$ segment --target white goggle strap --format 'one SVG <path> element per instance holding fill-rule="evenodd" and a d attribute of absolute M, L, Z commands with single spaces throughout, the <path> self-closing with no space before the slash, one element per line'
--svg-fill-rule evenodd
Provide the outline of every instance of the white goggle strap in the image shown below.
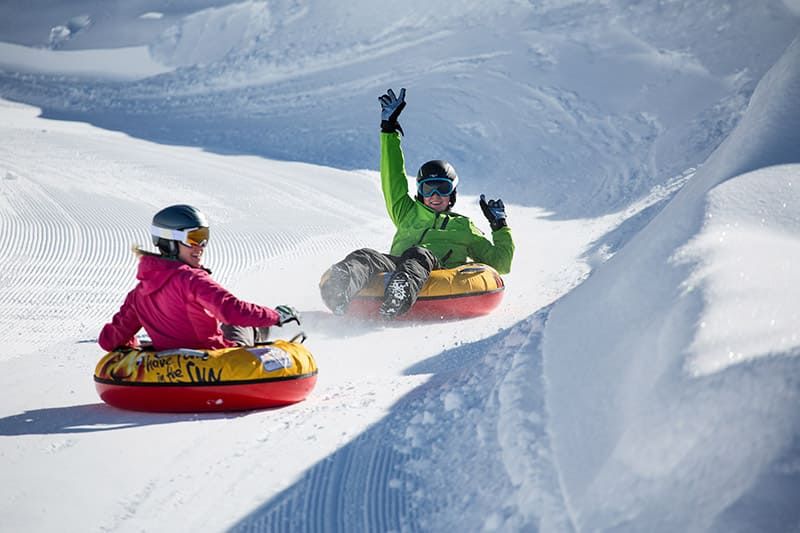
<path fill-rule="evenodd" d="M 178 230 L 162 228 L 154 226 L 151 226 L 151 235 L 158 238 L 163 238 L 169 240 L 176 240 L 186 244 L 188 232 L 195 228 L 188 230 Z"/>

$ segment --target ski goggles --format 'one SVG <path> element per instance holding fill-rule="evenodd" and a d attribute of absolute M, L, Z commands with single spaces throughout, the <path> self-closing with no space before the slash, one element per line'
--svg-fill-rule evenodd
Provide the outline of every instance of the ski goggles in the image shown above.
<path fill-rule="evenodd" d="M 454 182 L 448 179 L 438 178 L 429 178 L 419 181 L 417 185 L 418 194 L 426 199 L 435 193 L 441 196 L 447 196 L 453 193 L 454 189 Z"/>
<path fill-rule="evenodd" d="M 179 230 L 160 228 L 155 226 L 151 226 L 151 233 L 154 238 L 161 238 L 178 241 L 187 246 L 196 246 L 205 247 L 208 243 L 210 231 L 208 227 L 201 227 Z"/>

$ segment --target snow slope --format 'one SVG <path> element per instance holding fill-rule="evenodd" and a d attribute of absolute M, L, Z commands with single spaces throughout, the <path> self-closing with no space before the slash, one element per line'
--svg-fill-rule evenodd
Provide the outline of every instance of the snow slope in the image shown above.
<path fill-rule="evenodd" d="M 404 114 L 409 147 L 420 153 L 421 161 L 438 157 L 450 160 L 465 177 L 464 189 L 475 195 L 488 188 L 498 189 L 525 205 L 542 207 L 560 216 L 593 216 L 616 212 L 691 166 L 699 165 L 730 131 L 755 84 L 800 29 L 797 17 L 780 1 L 719 0 L 655 2 L 607 1 L 485 2 L 475 0 L 441 3 L 413 0 L 394 10 L 368 0 L 338 3 L 282 0 L 199 3 L 196 11 L 179 18 L 165 12 L 173 23 L 164 28 L 164 19 L 148 19 L 122 24 L 125 45 L 149 45 L 153 59 L 175 71 L 132 83 L 100 83 L 20 73 L 0 54 L 0 66 L 10 74 L 0 77 L 0 89 L 6 97 L 39 105 L 48 117 L 77 119 L 163 143 L 198 146 L 223 153 L 247 153 L 354 169 L 375 167 L 374 96 L 391 84 L 409 87 L 409 105 Z M 72 3 L 73 17 L 87 15 L 97 22 L 67 43 L 103 43 L 112 20 L 91 0 Z M 145 21 L 164 29 L 159 33 L 145 27 L 139 40 L 127 36 Z M 141 0 L 138 13 L 158 11 L 156 2 Z"/>
<path fill-rule="evenodd" d="M 796 2 L 684 1 L 409 2 L 394 10 L 361 0 L 341 6 L 315 1 L 37 2 L 10 1 L 0 8 L 0 218 L 0 469 L 0 530 L 161 531 L 791 531 L 800 527 L 797 353 L 798 159 L 800 12 Z M 319 384 L 307 401 L 290 407 L 251 413 L 178 415 L 123 412 L 99 403 L 91 382 L 98 332 L 133 284 L 132 243 L 146 244 L 149 219 L 158 208 L 181 201 L 201 206 L 214 223 L 206 262 L 218 280 L 244 298 L 269 305 L 289 302 L 302 310 L 309 346 L 320 364 Z M 380 200 L 377 168 L 377 96 L 388 87 L 408 86 L 409 106 L 403 116 L 408 171 L 432 156 L 451 159 L 463 179 L 457 209 L 486 227 L 476 203 L 477 192 L 504 196 L 518 248 L 503 305 L 490 316 L 462 322 L 394 325 L 351 322 L 328 315 L 318 297 L 316 283 L 327 266 L 357 246 L 386 247 L 393 233 Z"/>
<path fill-rule="evenodd" d="M 330 467 L 371 477 L 355 479 L 371 486 L 375 514 L 353 522 L 350 503 L 358 505 L 366 487 L 346 477 L 321 475 L 328 489 L 312 489 L 320 500 L 304 501 L 294 520 L 310 520 L 302 527 L 326 529 L 340 521 L 343 529 L 392 529 L 400 518 L 418 528 L 433 518 L 425 506 L 418 515 L 404 507 L 386 517 L 383 505 L 417 482 L 423 485 L 419 498 L 454 481 L 451 476 L 419 480 L 414 449 L 447 437 L 428 434 L 427 429 L 440 414 L 463 422 L 463 414 L 480 419 L 487 383 L 443 384 L 450 392 L 440 407 L 440 382 L 429 386 L 422 417 L 415 406 L 430 375 L 458 375 L 466 362 L 508 350 L 494 346 L 500 331 L 562 294 L 586 274 L 587 266 L 577 258 L 587 241 L 598 237 L 620 217 L 596 221 L 547 222 L 539 210 L 513 205 L 518 230 L 543 235 L 538 244 L 521 249 L 515 262 L 523 276 L 508 276 L 509 291 L 498 314 L 462 323 L 393 325 L 349 323 L 325 313 L 315 285 L 324 269 L 348 250 L 362 246 L 382 247 L 391 237 L 375 171 L 351 172 L 242 156 L 220 156 L 189 148 L 162 146 L 81 124 L 40 119 L 32 108 L 4 102 L 1 132 L 6 141 L 0 148 L 4 282 L 0 290 L 3 313 L 0 387 L 4 392 L 0 443 L 7 482 L 0 487 L 4 528 L 51 530 L 66 522 L 76 529 L 223 529 L 239 521 L 261 523 L 261 506 L 277 495 L 293 495 L 304 471 Z M 120 412 L 99 403 L 90 378 L 101 353 L 93 339 L 134 282 L 133 243 L 146 244 L 149 219 L 157 208 L 180 200 L 203 206 L 213 222 L 214 241 L 205 261 L 220 281 L 245 298 L 271 305 L 287 302 L 302 309 L 309 345 L 321 369 L 317 388 L 307 402 L 280 410 L 228 415 L 158 415 Z M 494 381 L 502 381 L 510 359 L 494 356 Z M 480 220 L 475 197 L 463 196 L 463 211 Z M 379 429 L 399 416 L 400 440 Z M 526 336 L 513 335 L 507 342 L 511 351 L 527 344 Z M 474 442 L 475 452 L 494 456 L 501 443 L 486 449 Z M 282 336 L 291 336 L 298 330 L 292 325 Z M 489 426 L 494 439 L 505 436 Z M 471 435 L 471 423 L 461 430 Z M 438 520 L 450 522 L 449 512 Z"/>

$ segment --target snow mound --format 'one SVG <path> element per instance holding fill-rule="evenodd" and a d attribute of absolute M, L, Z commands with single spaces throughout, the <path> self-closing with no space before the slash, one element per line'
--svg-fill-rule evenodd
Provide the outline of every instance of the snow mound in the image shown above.
<path fill-rule="evenodd" d="M 12 70 L 16 72 L 36 75 L 45 74 L 52 76 L 68 77 L 72 79 L 84 79 L 120 82 L 136 80 L 168 72 L 169 68 L 153 60 L 147 47 L 138 46 L 105 50 L 50 50 L 0 42 L 0 69 Z"/>
<path fill-rule="evenodd" d="M 798 493 L 798 472 L 788 467 L 800 433 L 794 412 L 800 394 L 800 341 L 796 333 L 798 292 L 795 273 L 800 245 L 800 196 L 796 192 L 800 139 L 800 40 L 795 40 L 760 82 L 739 125 L 691 180 L 647 227 L 576 290 L 559 302 L 550 315 L 543 340 L 550 420 L 556 457 L 570 511 L 579 529 L 627 531 L 729 530 L 787 530 L 798 525 L 797 503 L 786 492 Z M 753 506 L 766 495 L 774 498 L 770 514 Z"/>
<path fill-rule="evenodd" d="M 182 18 L 178 23 L 165 30 L 150 47 L 151 54 L 157 60 L 172 67 L 203 66 L 220 61 L 233 51 L 240 53 L 249 51 L 260 41 L 269 35 L 271 16 L 267 2 L 255 1 L 234 4 L 227 6 L 202 10 Z"/>
<path fill-rule="evenodd" d="M 800 262 L 800 164 L 764 168 L 729 180 L 711 190 L 707 199 L 706 220 L 700 233 L 676 253 L 674 260 L 694 265 L 693 271 L 682 287 L 687 292 L 701 290 L 704 295 L 704 306 L 698 319 L 697 328 L 688 350 L 687 369 L 694 375 L 710 374 L 746 360 L 773 355 L 796 353 L 800 347 L 800 334 L 797 329 L 800 318 L 800 286 L 797 282 L 797 266 Z"/>
<path fill-rule="evenodd" d="M 73 17 L 65 25 L 58 25 L 51 28 L 48 47 L 52 49 L 56 49 L 69 39 L 86 30 L 92 25 L 92 18 L 89 14 L 84 14 Z"/>

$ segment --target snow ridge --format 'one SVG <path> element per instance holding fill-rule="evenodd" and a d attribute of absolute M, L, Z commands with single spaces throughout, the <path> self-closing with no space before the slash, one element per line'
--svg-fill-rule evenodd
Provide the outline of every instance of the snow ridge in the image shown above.
<path fill-rule="evenodd" d="M 773 166 L 800 160 L 797 148 L 800 138 L 800 39 L 796 39 L 762 80 L 736 129 L 674 198 L 631 242 L 553 308 L 545 334 L 544 348 L 550 422 L 557 462 L 578 528 L 596 530 L 726 530 L 733 516 L 745 521 L 750 530 L 767 530 L 776 527 L 766 512 L 745 516 L 759 494 L 779 492 L 783 483 L 796 483 L 795 475 L 766 475 L 785 460 L 785 450 L 792 450 L 800 432 L 789 406 L 798 392 L 795 376 L 798 371 L 798 338 L 787 338 L 783 328 L 757 327 L 776 312 L 792 312 L 796 289 L 784 274 L 770 278 L 771 291 L 763 292 L 761 282 L 747 280 L 744 272 L 781 272 L 768 263 L 798 250 L 797 216 L 786 214 L 800 210 L 792 184 L 797 165 Z M 797 518 L 785 499 L 776 502 L 781 522 L 777 529 L 791 529 Z M 747 337 L 731 332 L 753 320 L 753 328 L 744 329 L 759 338 L 755 352 Z M 754 240 L 764 246 L 756 255 L 746 231 L 755 227 L 760 235 Z M 758 180 L 759 196 L 773 205 L 752 203 L 753 181 Z M 766 443 L 765 432 L 777 440 Z"/>

